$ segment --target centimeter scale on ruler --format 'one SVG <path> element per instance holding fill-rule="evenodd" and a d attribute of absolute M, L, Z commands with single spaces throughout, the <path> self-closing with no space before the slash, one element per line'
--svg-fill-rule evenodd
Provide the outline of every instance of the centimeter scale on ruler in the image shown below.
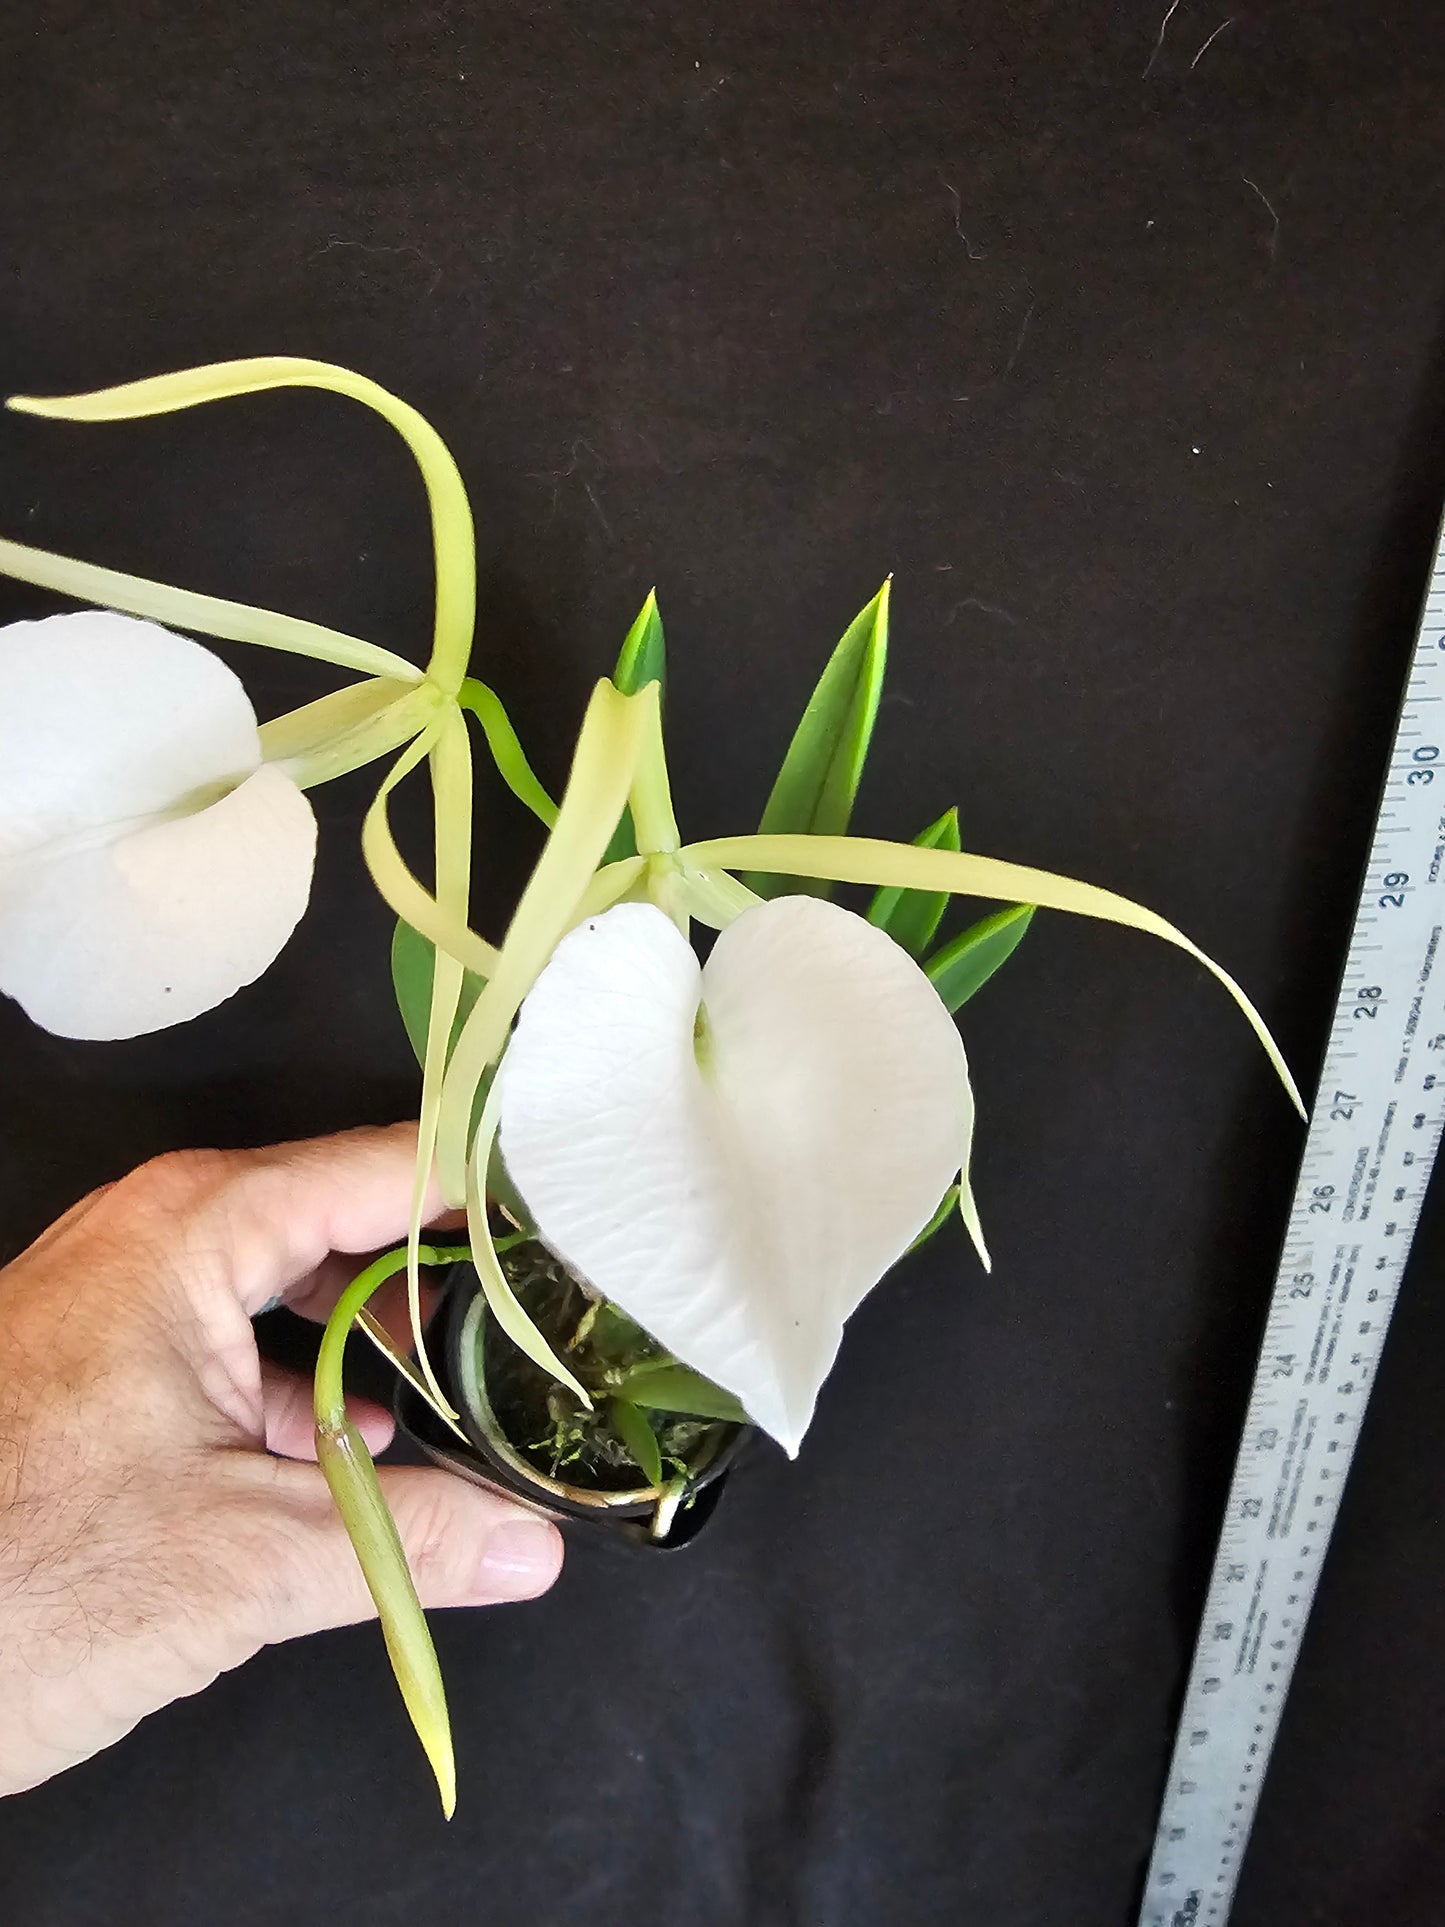
<path fill-rule="evenodd" d="M 1436 552 L 1266 1326 L 1148 1871 L 1140 1927 L 1219 1927 L 1227 1919 L 1274 1738 L 1445 1121 L 1445 693 L 1445 537 Z"/>

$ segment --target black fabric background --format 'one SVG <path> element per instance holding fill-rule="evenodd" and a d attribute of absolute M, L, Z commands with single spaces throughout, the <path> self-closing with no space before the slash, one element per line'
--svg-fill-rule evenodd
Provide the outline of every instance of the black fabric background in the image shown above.
<path fill-rule="evenodd" d="M 956 798 L 971 847 L 1077 873 L 1136 895 L 1177 920 L 1254 990 L 1307 1085 L 1319 1054 L 1445 477 L 1441 229 L 1445 40 L 1435 5 L 1246 4 L 1193 65 L 1227 6 L 1181 0 L 1151 65 L 1164 0 L 685 5 L 50 4 L 11 7 L 0 27 L 0 384 L 56 393 L 239 353 L 312 353 L 361 368 L 420 405 L 448 436 L 475 496 L 483 587 L 479 654 L 548 780 L 559 781 L 585 696 L 654 581 L 669 629 L 674 788 L 692 834 L 749 826 L 824 652 L 888 570 L 896 571 L 893 668 L 859 823 L 905 837 Z M 966 1026 L 983 1114 L 977 1178 L 997 1263 L 985 1281 L 955 1236 L 900 1270 L 858 1315 L 799 1463 L 765 1451 L 737 1480 L 707 1540 L 676 1562 L 574 1555 L 546 1602 L 439 1621 L 463 1775 L 459 1817 L 444 1827 L 370 1627 L 271 1652 L 84 1768 L 0 1808 L 0 1917 L 37 1927 L 481 1920 L 493 1927 L 684 1920 L 706 1927 L 1122 1927 L 1131 1920 L 1301 1135 L 1228 1000 L 1174 952 L 1122 932 L 1045 917 Z M 1239 1927 L 1445 1920 L 1441 1213 L 1423 1226 L 1244 1875 Z M 430 606 L 424 505 L 403 451 L 358 408 L 294 393 L 125 428 L 0 421 L 0 529 L 35 543 L 301 613 L 418 653 Z M 120 1046 L 66 1045 L 0 1009 L 0 1244 L 8 1256 L 81 1192 L 164 1146 L 256 1142 L 407 1113 L 414 1083 L 388 994 L 385 917 L 359 864 L 360 778 L 325 791 L 316 897 L 298 936 L 262 983 L 185 1030 Z M 518 811 L 485 791 L 478 913 L 494 928 L 536 849 Z M 263 714 L 331 684 L 309 665 L 234 650 Z M 0 583 L 0 617 L 59 605 Z"/>

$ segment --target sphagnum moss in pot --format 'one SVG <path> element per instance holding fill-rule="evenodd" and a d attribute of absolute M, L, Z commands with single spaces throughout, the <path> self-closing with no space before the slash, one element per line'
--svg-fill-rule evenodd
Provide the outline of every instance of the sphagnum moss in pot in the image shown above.
<path fill-rule="evenodd" d="M 317 829 L 306 791 L 381 757 L 391 761 L 360 832 L 370 874 L 399 921 L 392 957 L 398 997 L 422 1063 L 416 1176 L 408 1242 L 373 1262 L 343 1293 L 322 1337 L 315 1389 L 317 1453 L 375 1599 L 398 1682 L 450 1813 L 456 1792 L 448 1716 L 434 1649 L 365 1445 L 344 1414 L 341 1367 L 346 1334 L 359 1323 L 393 1359 L 414 1426 L 439 1457 L 560 1514 L 667 1543 L 700 1516 L 749 1426 L 796 1454 L 851 1311 L 907 1250 L 957 1216 L 989 1263 L 968 1172 L 975 1109 L 955 1013 L 1011 955 L 1038 906 L 1133 926 L 1181 947 L 1220 979 L 1262 1041 L 1292 1098 L 1300 1099 L 1262 1020 L 1230 977 L 1156 914 L 1102 888 L 963 851 L 952 809 L 906 845 L 847 834 L 884 675 L 889 596 L 886 584 L 842 636 L 796 728 L 757 832 L 684 843 L 673 814 L 661 722 L 663 628 L 650 595 L 610 676 L 591 693 L 560 803 L 535 777 L 495 691 L 469 674 L 475 607 L 474 537 L 465 488 L 444 443 L 416 412 L 370 381 L 326 363 L 273 357 L 202 368 L 84 396 L 9 405 L 74 422 L 124 421 L 274 388 L 319 386 L 374 408 L 410 446 L 430 496 L 437 580 L 434 636 L 425 667 L 353 636 L 0 541 L 0 570 L 99 607 L 0 632 L 0 985 L 40 1024 L 71 1038 L 124 1038 L 185 1021 L 235 993 L 269 965 L 307 905 Z M 470 925 L 473 727 L 505 783 L 548 834 L 497 946 Z M 293 651 L 350 672 L 336 692 L 259 726 L 240 680 L 180 630 Z M 425 766 L 434 798 L 434 880 L 426 885 L 402 861 L 388 822 L 392 791 Z M 377 1285 L 405 1270 L 416 1351 L 404 1356 L 366 1311 Z M 445 1344 L 433 1361 L 421 1331 L 421 1269 L 450 1264 Z M 434 1188 L 467 1219 L 466 1239 L 440 1249 L 422 1237 Z M 955 895 L 1006 905 L 941 943 L 938 931 Z M 868 888 L 856 912 L 829 900 L 834 883 Z M 690 939 L 694 923 L 717 934 L 703 964 Z"/>
<path fill-rule="evenodd" d="M 471 1465 L 485 1481 L 559 1519 L 607 1524 L 633 1544 L 670 1549 L 690 1542 L 710 1512 L 751 1428 L 739 1401 L 671 1358 L 631 1320 L 591 1292 L 583 1280 L 536 1239 L 523 1236 L 501 1258 L 509 1283 L 530 1318 L 563 1356 L 592 1401 L 588 1405 L 523 1353 L 495 1323 L 485 1296 L 463 1275 L 451 1280 L 445 1311 L 443 1383 L 452 1394 L 471 1447 Z M 398 1416 L 442 1462 L 457 1464 L 456 1451 L 436 1445 L 434 1425 L 417 1432 L 405 1403 Z"/>

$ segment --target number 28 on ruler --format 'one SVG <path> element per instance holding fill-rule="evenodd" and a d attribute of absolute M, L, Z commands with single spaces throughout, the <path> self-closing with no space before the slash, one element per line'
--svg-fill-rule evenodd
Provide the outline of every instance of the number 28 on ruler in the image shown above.
<path fill-rule="evenodd" d="M 1420 627 L 1276 1280 L 1156 1835 L 1141 1920 L 1152 1927 L 1224 1927 L 1286 1693 L 1445 1118 L 1445 966 L 1436 971 L 1445 921 L 1445 781 L 1440 781 L 1441 748 L 1426 724 L 1445 673 L 1445 551 L 1442 541 Z"/>

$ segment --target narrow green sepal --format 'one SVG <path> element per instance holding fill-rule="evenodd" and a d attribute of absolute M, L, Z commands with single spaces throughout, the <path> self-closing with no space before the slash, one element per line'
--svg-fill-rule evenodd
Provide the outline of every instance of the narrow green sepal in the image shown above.
<path fill-rule="evenodd" d="M 1015 905 L 980 920 L 929 959 L 923 968 L 950 1012 L 958 1011 L 1013 954 L 1029 928 L 1036 907 L 1028 905 Z"/>
<path fill-rule="evenodd" d="M 652 681 L 659 684 L 659 701 L 665 693 L 665 636 L 654 589 L 650 591 L 623 644 L 612 678 L 614 684 L 622 694 L 632 696 Z M 604 864 L 625 859 L 637 853 L 636 837 L 630 808 L 624 810 L 603 859 Z"/>
<path fill-rule="evenodd" d="M 882 929 L 914 957 L 921 959 L 933 940 L 950 900 L 946 892 L 925 892 L 886 886 L 878 890 L 867 912 L 868 921 Z M 962 851 L 958 814 L 955 806 L 913 839 L 915 847 Z"/>
<path fill-rule="evenodd" d="M 761 818 L 759 834 L 843 835 L 848 826 L 876 720 L 886 661 L 891 577 L 849 626 L 834 651 L 805 708 Z M 798 891 L 826 897 L 832 888 L 826 881 L 757 873 L 744 880 L 762 898 Z"/>
<path fill-rule="evenodd" d="M 419 1065 L 424 1065 L 436 952 L 431 942 L 400 918 L 392 935 L 391 966 L 395 998 L 409 1040 Z M 530 1230 L 531 1219 L 503 1164 L 499 1147 L 494 1147 L 486 1186 L 488 1198 L 505 1211 L 513 1223 Z M 486 981 L 476 973 L 465 969 L 447 1049 L 448 1058 Z M 474 1134 L 491 1082 L 490 1070 L 482 1079 L 475 1094 L 468 1134 Z"/>

